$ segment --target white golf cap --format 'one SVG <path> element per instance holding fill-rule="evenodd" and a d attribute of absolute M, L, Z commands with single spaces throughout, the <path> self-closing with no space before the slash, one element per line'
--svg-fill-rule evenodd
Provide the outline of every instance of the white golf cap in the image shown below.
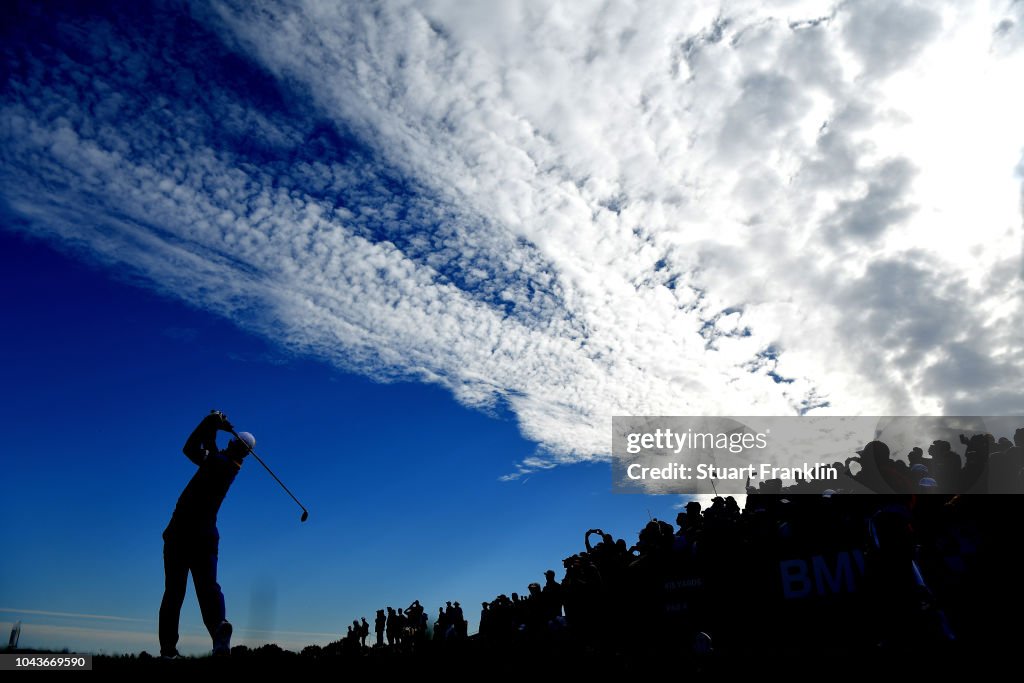
<path fill-rule="evenodd" d="M 251 433 L 242 431 L 237 433 L 238 438 L 245 443 L 248 447 L 250 449 L 254 448 L 256 442 L 255 438 Z"/>

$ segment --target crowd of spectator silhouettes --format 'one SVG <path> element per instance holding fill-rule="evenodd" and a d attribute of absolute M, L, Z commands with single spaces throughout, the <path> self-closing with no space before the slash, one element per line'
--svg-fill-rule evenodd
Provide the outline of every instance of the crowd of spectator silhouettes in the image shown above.
<path fill-rule="evenodd" d="M 959 455 L 946 440 L 930 444 L 927 457 L 919 447 L 911 450 L 906 461 L 892 459 L 885 443 L 873 440 L 844 463 L 835 463 L 838 479 L 798 480 L 788 486 L 776 479 L 749 487 L 743 508 L 733 497 L 716 496 L 705 510 L 698 501 L 689 501 L 673 525 L 652 518 L 632 546 L 596 528 L 585 532 L 584 551 L 565 559 L 561 583 L 549 569 L 544 586 L 531 583 L 526 596 L 499 597 L 482 608 L 480 635 L 486 639 L 581 643 L 607 650 L 637 651 L 685 645 L 692 653 L 706 653 L 717 647 L 733 652 L 842 651 L 867 647 L 890 651 L 940 644 L 962 647 L 1004 641 L 1012 632 L 988 616 L 994 606 L 1019 611 L 1022 593 L 1016 556 L 1018 503 L 1012 495 L 981 496 L 963 493 L 1019 493 L 1024 472 L 1024 428 L 1016 430 L 1013 442 L 986 434 L 959 437 L 965 453 Z M 846 495 L 870 491 L 879 495 Z"/>
<path fill-rule="evenodd" d="M 892 458 L 889 447 L 883 441 L 872 441 L 844 462 L 831 463 L 836 479 L 798 479 L 795 484 L 784 489 L 789 493 L 827 493 L 836 492 L 859 493 L 1020 493 L 1024 492 L 1024 427 L 1014 433 L 1014 442 L 1005 437 L 997 439 L 991 434 L 959 435 L 965 450 L 962 457 L 947 440 L 935 440 L 927 447 L 927 454 L 919 447 L 914 447 L 904 460 Z M 783 493 L 781 480 L 766 480 L 755 489 L 748 487 L 747 493 Z"/>
<path fill-rule="evenodd" d="M 394 608 L 390 606 L 377 610 L 373 626 L 375 637 L 374 647 L 390 647 L 400 651 L 410 651 L 429 640 L 447 640 L 464 639 L 468 637 L 468 625 L 459 602 L 447 601 L 445 607 L 439 608 L 437 619 L 432 625 L 432 629 L 428 628 L 429 615 L 418 599 L 406 608 Z M 339 641 L 341 650 L 347 652 L 358 652 L 368 647 L 367 642 L 370 632 L 370 623 L 364 617 L 354 621 L 348 628 L 347 634 Z"/>
<path fill-rule="evenodd" d="M 634 653 L 682 652 L 697 658 L 712 653 L 850 653 L 861 649 L 934 652 L 999 643 L 1011 648 L 1013 632 L 987 616 L 995 604 L 1019 614 L 1021 593 L 1017 558 L 1019 504 L 1014 496 L 982 496 L 957 493 L 1019 491 L 1024 459 L 1024 429 L 1018 429 L 1012 442 L 985 434 L 960 438 L 966 452 L 961 456 L 946 441 L 934 441 L 925 452 L 915 447 L 905 461 L 892 459 L 886 444 L 874 440 L 847 462 L 833 465 L 841 474 L 838 480 L 763 481 L 757 488 L 749 486 L 743 507 L 731 496 L 714 498 L 706 509 L 696 500 L 688 502 L 672 524 L 651 518 L 632 545 L 597 528 L 585 531 L 582 550 L 563 560 L 564 574 L 560 582 L 554 570 L 545 571 L 544 583 L 529 583 L 525 594 L 500 595 L 482 605 L 477 642 L 490 646 L 586 648 L 590 651 Z M 441 608 L 429 638 L 426 613 L 417 601 L 404 610 L 379 610 L 375 619 L 376 645 L 408 650 L 423 642 L 466 640 L 468 626 L 458 601 Z M 345 640 L 365 647 L 369 626 L 365 619 L 353 623 Z M 848 495 L 866 490 L 879 495 Z"/>

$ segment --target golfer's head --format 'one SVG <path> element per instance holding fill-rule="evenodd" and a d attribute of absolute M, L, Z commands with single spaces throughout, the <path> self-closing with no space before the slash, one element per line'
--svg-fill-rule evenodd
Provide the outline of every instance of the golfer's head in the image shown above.
<path fill-rule="evenodd" d="M 248 432 L 239 432 L 236 438 L 231 439 L 228 444 L 227 449 L 231 456 L 238 459 L 241 459 L 247 456 L 252 448 L 254 448 L 256 441 L 254 436 Z"/>

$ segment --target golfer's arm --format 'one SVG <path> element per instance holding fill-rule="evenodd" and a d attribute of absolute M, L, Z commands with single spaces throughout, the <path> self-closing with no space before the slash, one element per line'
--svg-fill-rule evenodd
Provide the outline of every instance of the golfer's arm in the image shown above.
<path fill-rule="evenodd" d="M 207 424 L 207 420 L 204 419 L 195 429 L 188 438 L 183 448 L 183 453 L 193 462 L 197 465 L 201 465 L 205 460 L 211 451 L 216 451 L 216 428 Z"/>

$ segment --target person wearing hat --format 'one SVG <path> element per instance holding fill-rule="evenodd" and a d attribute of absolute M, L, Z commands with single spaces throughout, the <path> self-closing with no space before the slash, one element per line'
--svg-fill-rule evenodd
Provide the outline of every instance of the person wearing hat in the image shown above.
<path fill-rule="evenodd" d="M 199 467 L 179 497 L 170 522 L 163 533 L 164 547 L 165 589 L 159 613 L 159 635 L 162 657 L 177 658 L 178 629 L 180 612 L 185 596 L 188 576 L 191 572 L 204 623 L 213 641 L 214 655 L 229 654 L 232 627 L 225 617 L 225 601 L 217 580 L 219 533 L 216 526 L 217 513 L 246 456 L 255 445 L 255 438 L 249 432 L 241 432 L 222 451 L 217 448 L 216 435 L 218 431 L 232 432 L 233 428 L 225 415 L 218 411 L 212 411 L 200 423 L 188 438 L 182 452 Z"/>
<path fill-rule="evenodd" d="M 915 483 L 928 476 L 929 472 L 928 467 L 922 463 L 913 463 L 909 469 L 910 473 Z"/>
<path fill-rule="evenodd" d="M 541 590 L 542 596 L 542 603 L 544 604 L 546 620 L 549 621 L 562 615 L 562 585 L 555 579 L 556 575 L 555 571 L 550 569 L 544 572 L 545 579 L 545 583 Z"/>

